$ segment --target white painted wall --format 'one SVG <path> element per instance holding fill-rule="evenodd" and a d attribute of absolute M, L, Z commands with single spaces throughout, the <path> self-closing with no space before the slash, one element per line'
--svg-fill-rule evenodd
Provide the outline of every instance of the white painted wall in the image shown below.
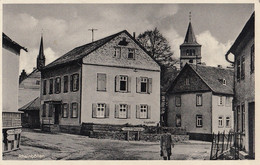
<path fill-rule="evenodd" d="M 223 100 L 223 105 L 220 105 L 218 104 L 219 100 L 219 96 L 222 96 L 220 95 L 212 95 L 212 132 L 216 133 L 220 132 L 221 134 L 224 130 L 226 134 L 227 133 L 232 129 L 234 128 L 234 117 L 232 109 L 232 101 L 229 107 L 228 105 L 227 107 L 226 102 L 226 97 L 231 97 L 231 101 L 233 98 L 232 96 L 223 96 L 222 94 Z M 218 117 L 221 116 L 223 117 L 223 127 L 219 126 L 218 123 Z M 227 127 L 226 124 L 226 117 L 230 117 L 230 127 Z"/>

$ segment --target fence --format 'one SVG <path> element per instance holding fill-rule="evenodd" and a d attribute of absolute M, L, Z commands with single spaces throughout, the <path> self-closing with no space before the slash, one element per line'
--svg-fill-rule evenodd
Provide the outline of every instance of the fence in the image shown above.
<path fill-rule="evenodd" d="M 242 138 L 243 134 L 239 132 L 230 132 L 227 134 L 226 135 L 224 131 L 223 133 L 213 134 L 212 137 L 213 137 L 212 142 L 210 159 L 212 160 L 229 159 L 239 159 L 239 151 L 242 150 Z"/>

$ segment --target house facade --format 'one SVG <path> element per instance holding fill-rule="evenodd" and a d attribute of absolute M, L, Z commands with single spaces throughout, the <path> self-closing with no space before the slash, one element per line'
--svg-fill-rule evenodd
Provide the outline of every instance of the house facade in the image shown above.
<path fill-rule="evenodd" d="M 115 34 L 88 44 L 78 47 L 72 50 L 59 58 L 42 69 L 41 82 L 41 123 L 48 122 L 61 127 L 73 126 L 78 127 L 83 123 L 107 124 L 112 125 L 121 125 L 125 124 L 136 125 L 157 125 L 160 120 L 160 66 L 132 36 L 125 30 Z"/>
<path fill-rule="evenodd" d="M 199 65 L 186 64 L 172 84 L 167 93 L 168 97 L 167 122 L 167 126 L 172 127 L 181 127 L 186 129 L 189 134 L 191 139 L 210 140 L 211 134 L 225 131 L 227 134 L 233 127 L 233 114 L 232 109 L 233 89 L 232 91 L 233 83 L 233 71 L 229 69 Z"/>
<path fill-rule="evenodd" d="M 19 57 L 22 49 L 27 52 L 27 49 L 21 46 L 6 35 L 6 34 L 2 33 L 2 48 L 3 46 L 2 53 L 2 97 L 2 135 L 2 152 L 4 152 L 18 149 L 20 145 L 21 129 L 21 114 L 18 110 L 18 103 L 19 69 Z"/>
<path fill-rule="evenodd" d="M 233 63 L 235 67 L 234 80 L 235 78 L 234 92 L 235 90 L 234 97 L 234 107 L 233 105 L 235 119 L 234 121 L 235 127 L 235 131 L 241 134 L 242 136 L 240 140 L 240 149 L 247 152 L 251 158 L 255 158 L 255 96 L 255 40 L 254 36 L 255 30 L 254 28 L 255 24 L 255 17 L 254 12 L 250 18 L 233 44 L 227 53 L 226 56 L 227 61 Z M 234 61 L 230 61 L 229 57 L 232 53 L 234 56 Z"/>

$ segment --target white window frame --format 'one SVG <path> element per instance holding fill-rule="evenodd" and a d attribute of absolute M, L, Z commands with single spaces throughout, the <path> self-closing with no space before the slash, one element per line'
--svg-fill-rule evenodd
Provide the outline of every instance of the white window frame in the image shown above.
<path fill-rule="evenodd" d="M 196 115 L 196 127 L 203 127 L 203 121 L 202 123 L 203 120 L 202 115 Z"/>
<path fill-rule="evenodd" d="M 140 77 L 140 86 L 141 90 L 140 88 L 141 93 L 148 93 L 148 78 L 146 77 Z M 146 91 L 142 91 L 142 83 L 145 83 L 146 85 Z"/>
<path fill-rule="evenodd" d="M 190 85 L 190 79 L 189 78 L 185 78 L 185 85 Z"/>
<path fill-rule="evenodd" d="M 224 123 L 223 116 L 219 116 L 218 119 L 218 127 L 223 127 L 224 125 Z"/>
<path fill-rule="evenodd" d="M 114 50 L 114 57 L 120 58 L 121 56 L 121 47 L 115 47 Z"/>
<path fill-rule="evenodd" d="M 140 108 L 140 119 L 147 119 L 148 117 L 148 105 L 142 105 L 141 103 Z"/>
<path fill-rule="evenodd" d="M 219 106 L 223 106 L 224 104 L 224 97 L 226 96 L 219 96 L 218 104 Z"/>
<path fill-rule="evenodd" d="M 78 118 L 78 115 L 79 107 L 77 102 L 72 102 L 71 105 L 71 118 Z M 76 109 L 74 109 L 73 105 L 77 106 L 76 107 Z M 75 114 L 75 112 L 76 112 L 76 113 Z"/>
<path fill-rule="evenodd" d="M 119 107 L 118 118 L 123 119 L 127 119 L 128 107 L 128 105 L 126 104 L 119 104 Z M 123 113 L 125 113 L 124 117 L 123 115 L 122 112 Z"/>
<path fill-rule="evenodd" d="M 197 94 L 196 97 L 196 106 L 202 106 L 202 94 Z"/>
<path fill-rule="evenodd" d="M 104 103 L 97 103 L 96 112 L 96 118 L 105 118 L 106 104 Z"/>
<path fill-rule="evenodd" d="M 226 120 L 225 125 L 228 129 L 229 128 L 231 127 L 231 117 L 230 116 L 226 116 Z M 227 122 L 228 121 L 230 122 Z"/>
<path fill-rule="evenodd" d="M 135 58 L 135 49 L 133 48 L 128 48 L 128 53 L 127 58 L 131 60 L 134 60 Z M 129 58 L 129 54 L 132 53 L 133 57 L 132 55 L 132 58 Z"/>
<path fill-rule="evenodd" d="M 127 92 L 128 88 L 128 76 L 120 75 L 119 78 L 119 91 L 122 92 Z M 126 85 L 125 86 L 125 90 L 121 90 L 121 81 L 125 81 Z"/>
<path fill-rule="evenodd" d="M 175 106 L 177 107 L 181 107 L 181 96 L 179 95 L 180 96 L 175 96 Z M 177 97 L 180 101 L 179 100 L 179 104 L 177 104 L 178 102 L 177 101 Z"/>
<path fill-rule="evenodd" d="M 223 85 L 226 85 L 226 79 L 223 79 Z"/>

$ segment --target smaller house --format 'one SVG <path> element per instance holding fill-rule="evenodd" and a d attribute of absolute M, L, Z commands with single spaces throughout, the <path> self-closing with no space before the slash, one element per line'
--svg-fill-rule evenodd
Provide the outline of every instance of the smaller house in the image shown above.
<path fill-rule="evenodd" d="M 40 98 L 38 97 L 36 98 L 30 102 L 19 109 L 19 111 L 20 111 L 24 112 L 21 117 L 22 121 L 22 126 L 24 127 L 35 128 L 39 128 L 40 126 L 40 120 L 39 116 L 40 106 Z"/>
<path fill-rule="evenodd" d="M 233 90 L 233 70 L 219 67 L 213 67 L 201 65 L 186 64 L 174 81 L 167 92 L 168 99 L 167 120 L 167 126 L 172 127 L 180 127 L 185 128 L 191 139 L 206 140 L 210 140 L 211 134 L 225 131 L 226 132 L 230 131 L 233 127 L 233 114 L 232 110 Z"/>

